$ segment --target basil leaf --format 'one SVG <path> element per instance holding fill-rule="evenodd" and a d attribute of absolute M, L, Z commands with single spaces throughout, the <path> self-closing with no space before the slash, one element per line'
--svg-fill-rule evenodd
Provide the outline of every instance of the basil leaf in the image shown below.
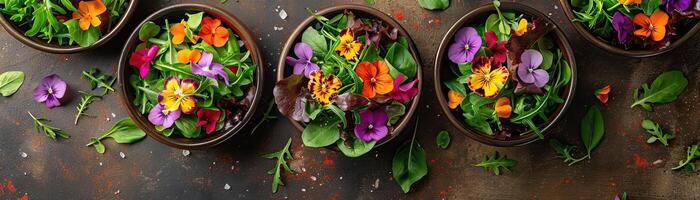
<path fill-rule="evenodd" d="M 70 36 L 71 41 L 75 41 L 78 45 L 82 47 L 86 47 L 90 46 L 99 40 L 101 34 L 99 28 L 91 26 L 86 30 L 80 29 L 79 25 L 79 21 L 76 19 L 72 19 L 65 22 L 64 23 L 68 29 L 68 32 Z"/>
<path fill-rule="evenodd" d="M 412 184 L 418 181 L 428 173 L 428 168 L 426 158 L 426 154 L 424 150 L 418 142 L 412 140 L 412 142 L 402 145 L 396 152 L 392 161 L 392 174 L 395 180 L 400 186 L 404 193 L 408 193 Z"/>
<path fill-rule="evenodd" d="M 685 89 L 688 84 L 688 80 L 681 71 L 674 70 L 663 73 L 656 78 L 653 82 L 650 88 L 646 86 L 646 84 L 642 86 L 643 92 L 643 96 L 640 100 L 639 95 L 633 95 L 634 103 L 630 106 L 631 108 L 639 105 L 643 107 L 648 110 L 652 109 L 650 103 L 668 103 L 674 101 Z M 634 94 L 639 94 L 636 90 Z"/>
<path fill-rule="evenodd" d="M 428 10 L 443 10 L 448 8 L 450 3 L 449 0 L 418 0 L 418 2 L 420 6 L 421 7 Z"/>
<path fill-rule="evenodd" d="M 604 120 L 601 112 L 598 107 L 595 105 L 590 108 L 584 116 L 581 121 L 580 128 L 580 132 L 583 143 L 587 150 L 588 157 L 590 158 L 591 151 L 600 143 L 604 134 Z"/>
<path fill-rule="evenodd" d="M 91 138 L 91 143 L 95 143 L 93 144 L 95 148 L 95 149 L 98 153 L 102 154 L 104 153 L 106 149 L 103 143 L 101 143 L 98 139 L 94 138 Z"/>
<path fill-rule="evenodd" d="M 385 58 L 394 67 L 400 72 L 406 76 L 407 76 L 407 80 L 413 79 L 416 75 L 417 65 L 415 60 L 412 55 L 408 49 L 408 42 L 407 38 L 403 37 L 399 37 L 396 42 L 392 43 L 387 51 Z"/>
<path fill-rule="evenodd" d="M 302 35 L 301 42 L 308 44 L 316 55 L 325 55 L 328 49 L 328 48 L 325 37 L 318 32 L 317 30 L 310 26 L 304 31 Z"/>
<path fill-rule="evenodd" d="M 436 138 L 436 140 L 437 146 L 443 149 L 446 149 L 449 145 L 451 141 L 450 134 L 445 130 L 443 130 L 439 132 Z"/>
<path fill-rule="evenodd" d="M 147 40 L 156 36 L 160 33 L 161 27 L 157 25 L 154 22 L 150 21 L 146 21 L 140 28 L 138 34 L 139 40 L 146 42 Z"/>
<path fill-rule="evenodd" d="M 23 83 L 25 76 L 24 72 L 18 71 L 8 71 L 1 74 L 0 75 L 0 94 L 3 96 L 9 96 L 15 93 Z"/>
<path fill-rule="evenodd" d="M 370 151 L 375 146 L 376 142 L 376 141 L 365 142 L 355 137 L 350 137 L 352 141 L 352 146 L 350 147 L 346 146 L 345 142 L 342 140 L 338 140 L 336 143 L 338 147 L 344 155 L 348 156 L 349 157 L 358 157 L 363 155 Z"/>
<path fill-rule="evenodd" d="M 339 129 L 337 128 L 337 124 L 340 120 L 334 115 L 333 117 L 324 119 L 322 118 L 318 118 L 307 125 L 302 133 L 301 137 L 303 142 L 305 146 L 312 147 L 324 147 L 330 145 L 334 143 L 340 138 Z"/>

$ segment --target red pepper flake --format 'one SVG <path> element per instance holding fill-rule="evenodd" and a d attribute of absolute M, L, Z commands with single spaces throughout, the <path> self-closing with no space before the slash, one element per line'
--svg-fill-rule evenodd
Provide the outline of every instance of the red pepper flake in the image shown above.
<path fill-rule="evenodd" d="M 445 198 L 446 196 L 446 192 L 445 191 L 441 191 L 440 190 L 439 195 L 441 198 Z"/>
<path fill-rule="evenodd" d="M 326 158 L 326 159 L 323 160 L 323 164 L 326 166 L 333 166 L 334 164 L 334 160 Z"/>
<path fill-rule="evenodd" d="M 13 184 L 13 181 L 11 180 L 6 180 L 6 188 L 12 193 L 18 192 L 17 191 L 17 190 Z"/>
<path fill-rule="evenodd" d="M 397 21 L 401 21 L 404 20 L 404 14 L 403 10 L 395 10 L 394 13 L 394 17 Z"/>
<path fill-rule="evenodd" d="M 441 25 L 441 20 L 439 19 L 434 19 L 434 21 L 433 21 L 436 28 L 439 28 Z"/>
<path fill-rule="evenodd" d="M 25 193 L 21 198 L 20 200 L 29 200 L 29 198 L 27 194 Z"/>
<path fill-rule="evenodd" d="M 633 156 L 633 160 L 635 161 L 635 167 L 639 169 L 643 168 L 647 168 L 648 166 L 648 160 L 647 158 L 643 158 L 638 154 L 635 153 Z"/>
<path fill-rule="evenodd" d="M 596 97 L 599 101 L 605 105 L 607 105 L 607 103 L 609 99 L 608 95 L 611 89 L 611 85 L 608 85 L 600 89 L 597 89 L 594 93 Z"/>

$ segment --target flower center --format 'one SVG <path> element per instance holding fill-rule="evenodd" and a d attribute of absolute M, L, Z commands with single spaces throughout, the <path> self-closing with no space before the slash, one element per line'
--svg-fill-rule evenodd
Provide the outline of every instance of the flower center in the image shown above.
<path fill-rule="evenodd" d="M 52 88 L 48 88 L 48 91 L 46 91 L 50 94 L 53 94 L 54 92 Z"/>
<path fill-rule="evenodd" d="M 174 91 L 174 94 L 178 96 L 184 96 L 183 93 L 184 92 L 180 89 L 178 89 Z"/>
<path fill-rule="evenodd" d="M 202 70 L 205 71 L 210 71 L 210 66 L 206 66 L 202 67 Z"/>
<path fill-rule="evenodd" d="M 376 82 L 376 78 L 373 77 L 370 79 L 370 82 L 373 86 Z"/>
<path fill-rule="evenodd" d="M 490 82 L 491 75 L 490 77 L 488 74 L 484 74 L 483 76 L 484 78 L 484 82 L 487 82 L 485 83 Z"/>
<path fill-rule="evenodd" d="M 464 45 L 464 49 L 467 50 L 471 49 L 470 48 L 470 46 L 471 45 L 468 44 Z"/>
<path fill-rule="evenodd" d="M 161 111 L 163 115 L 168 115 L 170 111 L 168 109 L 164 109 Z"/>
<path fill-rule="evenodd" d="M 348 51 L 351 49 L 352 49 L 352 42 L 350 41 L 348 42 L 346 42 L 345 47 Z"/>
<path fill-rule="evenodd" d="M 369 124 L 367 128 L 371 130 L 372 129 L 374 128 L 373 124 Z"/>
<path fill-rule="evenodd" d="M 532 68 L 528 68 L 528 72 L 531 73 L 535 70 Z"/>

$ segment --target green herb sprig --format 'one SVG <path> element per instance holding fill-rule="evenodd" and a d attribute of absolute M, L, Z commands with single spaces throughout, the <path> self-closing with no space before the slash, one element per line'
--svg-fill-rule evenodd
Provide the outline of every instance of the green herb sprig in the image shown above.
<path fill-rule="evenodd" d="M 272 193 L 276 193 L 278 189 L 278 186 L 282 185 L 283 186 L 284 184 L 281 179 L 281 168 L 284 168 L 285 171 L 291 173 L 293 172 L 289 167 L 286 160 L 292 160 L 294 159 L 292 155 L 289 150 L 292 140 L 290 137 L 284 148 L 276 152 L 270 153 L 262 156 L 263 158 L 272 159 L 276 159 L 276 163 L 275 167 L 267 172 L 269 175 L 273 175 L 272 188 Z"/>
<path fill-rule="evenodd" d="M 696 159 L 700 158 L 700 150 L 698 149 L 698 145 L 692 145 L 687 148 L 687 152 L 686 159 L 684 160 L 679 161 L 679 165 L 671 169 L 676 170 L 683 168 L 687 170 L 688 171 L 694 172 L 696 170 L 696 166 L 695 163 L 693 163 Z"/>
<path fill-rule="evenodd" d="M 411 185 L 422 179 L 428 172 L 426 153 L 415 137 L 418 130 L 419 118 L 417 116 L 414 128 L 414 132 L 410 143 L 406 143 L 397 149 L 392 161 L 392 174 L 395 180 L 400 186 L 404 193 L 409 193 Z"/>
<path fill-rule="evenodd" d="M 436 142 L 437 146 L 443 149 L 446 149 L 449 145 L 451 141 L 450 135 L 448 131 L 444 130 L 442 131 L 440 131 L 436 137 Z"/>
<path fill-rule="evenodd" d="M 96 68 L 91 68 L 90 70 L 82 72 L 82 77 L 90 81 L 91 89 L 104 88 L 101 94 L 93 94 L 88 92 L 80 91 L 81 95 L 81 99 L 79 103 L 76 107 L 76 113 L 74 123 L 76 126 L 81 116 L 87 116 L 86 111 L 91 103 L 95 101 L 99 100 L 110 91 L 114 91 L 112 87 L 111 87 L 117 79 L 105 74 L 99 74 Z"/>
<path fill-rule="evenodd" d="M 510 168 L 514 167 L 518 164 L 516 160 L 508 159 L 506 155 L 501 156 L 498 152 L 495 152 L 493 156 L 485 155 L 483 159 L 478 163 L 473 166 L 480 167 L 482 167 L 488 170 L 492 170 L 496 176 L 501 174 L 501 169 L 506 169 L 510 170 Z"/>
<path fill-rule="evenodd" d="M 672 71 L 665 72 L 660 75 L 652 82 L 651 87 L 646 83 L 641 86 L 643 96 L 640 95 L 640 89 L 635 89 L 633 93 L 633 103 L 630 107 L 640 106 L 648 111 L 653 111 L 651 104 L 654 103 L 668 103 L 676 100 L 678 96 L 683 92 L 688 84 L 688 80 L 681 71 L 674 70 Z"/>
<path fill-rule="evenodd" d="M 101 140 L 108 138 L 112 138 L 116 142 L 120 144 L 128 144 L 136 142 L 141 140 L 146 136 L 145 132 L 138 128 L 134 122 L 129 118 L 123 118 L 116 123 L 113 127 L 99 137 L 90 139 L 90 143 L 86 144 L 86 146 L 94 146 L 97 152 L 101 154 L 105 152 L 105 147 Z"/>
<path fill-rule="evenodd" d="M 113 91 L 115 90 L 111 87 L 114 81 L 113 80 L 112 76 L 110 76 L 106 74 L 100 74 L 98 70 L 98 69 L 93 67 L 89 70 L 85 71 L 82 72 L 82 78 L 87 80 L 90 81 L 91 87 L 93 90 L 101 87 L 107 89 L 105 90 Z"/>
<path fill-rule="evenodd" d="M 551 148 L 553 148 L 559 158 L 563 158 L 564 160 L 563 162 L 570 166 L 587 158 L 587 156 L 585 156 L 581 158 L 575 158 L 573 157 L 573 153 L 576 148 L 576 146 L 562 143 L 556 139 L 550 139 L 549 143 Z"/>
<path fill-rule="evenodd" d="M 62 130 L 46 123 L 50 121 L 50 120 L 35 117 L 31 112 L 27 111 L 27 112 L 33 120 L 34 124 L 34 126 L 37 130 L 38 132 L 42 132 L 44 133 L 51 138 L 55 140 L 56 140 L 56 136 L 58 136 L 65 139 L 70 138 L 70 135 L 69 135 Z"/>
<path fill-rule="evenodd" d="M 676 137 L 672 134 L 668 133 L 662 131 L 660 125 L 648 119 L 646 119 L 642 121 L 641 125 L 650 135 L 646 142 L 651 144 L 657 141 L 661 142 L 664 146 L 669 146 L 668 141 Z"/>

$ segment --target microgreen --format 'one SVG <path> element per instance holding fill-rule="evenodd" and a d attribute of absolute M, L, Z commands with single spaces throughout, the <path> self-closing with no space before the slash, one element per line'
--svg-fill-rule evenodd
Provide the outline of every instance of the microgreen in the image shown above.
<path fill-rule="evenodd" d="M 581 157 L 583 158 L 577 158 L 579 159 L 573 157 L 573 152 L 575 151 L 576 147 L 577 146 L 572 145 L 564 144 L 559 141 L 556 139 L 550 139 L 549 142 L 551 148 L 557 153 L 557 157 L 564 159 L 563 162 L 568 164 L 570 166 L 580 161 L 584 160 L 588 156 Z"/>
<path fill-rule="evenodd" d="M 443 149 L 446 149 L 449 145 L 451 140 L 449 132 L 446 131 L 446 130 L 442 130 L 444 131 L 441 131 L 437 134 L 436 139 L 437 146 Z"/>
<path fill-rule="evenodd" d="M 10 96 L 16 92 L 19 89 L 23 82 L 25 77 L 24 72 L 18 71 L 8 71 L 1 74 L 0 75 L 0 94 L 5 97 Z"/>
<path fill-rule="evenodd" d="M 650 135 L 648 139 L 645 141 L 648 143 L 653 143 L 657 141 L 658 141 L 664 145 L 665 146 L 669 146 L 668 142 L 675 137 L 674 135 L 669 133 L 663 132 L 659 124 L 655 123 L 652 121 L 648 119 L 644 119 L 641 123 L 641 125 Z"/>
<path fill-rule="evenodd" d="M 82 77 L 90 82 L 92 91 L 98 88 L 105 88 L 102 92 L 98 94 L 94 94 L 89 92 L 80 91 L 81 97 L 79 104 L 76 107 L 76 114 L 74 123 L 76 126 L 81 116 L 89 116 L 85 113 L 89 106 L 89 105 L 95 101 L 99 100 L 110 91 L 114 91 L 112 86 L 116 80 L 110 76 L 105 74 L 100 74 L 96 68 L 91 68 L 90 70 L 82 72 Z"/>
<path fill-rule="evenodd" d="M 86 144 L 86 146 L 94 146 L 97 152 L 101 154 L 105 152 L 105 147 L 101 140 L 108 138 L 112 138 L 116 142 L 120 144 L 128 144 L 133 143 L 139 141 L 147 135 L 141 129 L 137 127 L 135 123 L 129 118 L 124 118 L 115 123 L 113 127 L 99 137 L 94 137 L 90 139 L 90 143 Z"/>
<path fill-rule="evenodd" d="M 289 167 L 286 160 L 292 160 L 294 159 L 292 155 L 289 150 L 292 140 L 293 139 L 289 138 L 287 143 L 286 143 L 285 147 L 278 151 L 261 156 L 268 159 L 275 159 L 276 163 L 275 167 L 267 172 L 269 175 L 273 175 L 272 188 L 272 193 L 276 193 L 278 189 L 278 186 L 282 185 L 283 186 L 284 184 L 281 179 L 282 168 L 287 172 L 294 172 Z"/>
<path fill-rule="evenodd" d="M 688 80 L 681 71 L 672 70 L 674 71 L 665 72 L 660 75 L 652 82 L 651 87 L 645 83 L 641 86 L 642 91 L 640 95 L 640 89 L 635 89 L 633 93 L 633 103 L 630 107 L 640 106 L 648 111 L 653 111 L 651 103 L 668 103 L 676 100 L 679 95 L 683 92 L 688 84 Z"/>
<path fill-rule="evenodd" d="M 392 174 L 395 180 L 400 186 L 404 193 L 409 193 L 411 185 L 419 181 L 428 173 L 428 169 L 426 157 L 426 152 L 416 139 L 416 134 L 418 130 L 419 118 L 417 118 L 415 123 L 413 135 L 410 142 L 399 147 L 394 155 L 392 162 Z"/>
<path fill-rule="evenodd" d="M 488 170 L 492 170 L 495 175 L 499 175 L 501 174 L 501 170 L 504 169 L 510 170 L 510 168 L 515 167 L 517 163 L 517 161 L 516 160 L 508 159 L 506 155 L 501 156 L 498 152 L 495 152 L 493 156 L 485 155 L 483 159 L 478 163 L 473 166 L 480 167 L 482 167 Z"/>
<path fill-rule="evenodd" d="M 46 134 L 49 137 L 55 140 L 57 135 L 58 136 L 65 139 L 70 138 L 70 135 L 69 135 L 62 130 L 58 128 L 52 126 L 48 124 L 49 120 L 43 118 L 39 118 L 35 117 L 32 113 L 28 111 L 27 113 L 29 114 L 32 119 L 37 132 L 42 132 Z"/>
<path fill-rule="evenodd" d="M 673 170 L 677 170 L 683 168 L 688 171 L 692 172 L 696 171 L 696 167 L 695 163 L 693 163 L 696 159 L 700 158 L 700 151 L 698 147 L 698 145 L 692 145 L 687 148 L 686 160 L 680 160 L 678 166 L 674 167 Z"/>

